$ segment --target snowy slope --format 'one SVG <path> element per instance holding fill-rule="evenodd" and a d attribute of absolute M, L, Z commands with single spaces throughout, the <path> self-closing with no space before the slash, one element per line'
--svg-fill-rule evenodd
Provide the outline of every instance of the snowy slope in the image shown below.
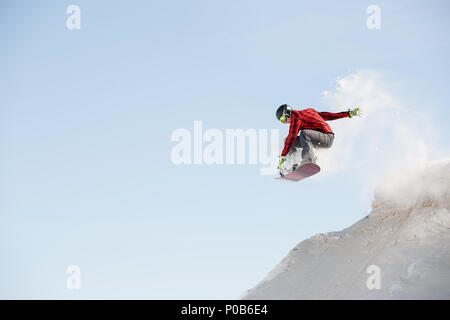
<path fill-rule="evenodd" d="M 299 243 L 263 281 L 243 295 L 241 299 L 429 299 L 450 299 L 450 159 L 431 164 L 425 168 L 412 172 L 404 172 L 400 175 L 388 177 L 376 189 L 371 213 L 350 227 L 339 232 L 319 234 Z M 379 268 L 379 288 L 369 289 L 366 283 L 370 276 L 373 285 L 373 271 L 367 268 L 372 265 Z"/>

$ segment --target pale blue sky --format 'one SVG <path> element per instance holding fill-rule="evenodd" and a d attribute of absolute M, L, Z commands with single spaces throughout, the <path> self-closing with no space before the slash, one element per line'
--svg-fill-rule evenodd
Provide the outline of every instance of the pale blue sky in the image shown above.
<path fill-rule="evenodd" d="M 300 241 L 317 233 L 343 229 L 370 212 L 370 198 L 360 197 L 363 181 L 357 172 L 344 170 L 322 179 L 304 181 L 297 184 L 283 184 L 259 173 L 259 167 L 254 165 L 175 166 L 171 161 L 171 133 L 178 128 L 192 129 L 194 120 L 202 120 L 206 128 L 278 128 L 286 133 L 288 129 L 275 121 L 274 110 L 282 103 L 320 108 L 322 91 L 334 89 L 334 80 L 360 69 L 372 69 L 384 73 L 398 85 L 398 93 L 432 118 L 438 135 L 434 143 L 449 149 L 449 28 L 450 4 L 446 1 L 159 1 L 73 1 L 0 1 L 0 37 L 1 183 L 0 298 L 78 298 L 233 299 L 257 283 Z M 66 289 L 66 267 L 73 264 L 81 267 L 82 289 L 73 291 Z M 81 30 L 66 29 L 66 9 L 71 3 L 81 7 Z M 380 6 L 381 30 L 368 30 L 366 9 L 371 3 Z"/>

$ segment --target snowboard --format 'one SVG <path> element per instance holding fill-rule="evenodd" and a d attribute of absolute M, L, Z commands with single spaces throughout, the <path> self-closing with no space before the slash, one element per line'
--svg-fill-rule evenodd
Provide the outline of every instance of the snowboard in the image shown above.
<path fill-rule="evenodd" d="M 320 168 L 318 165 L 311 163 L 307 163 L 299 167 L 294 171 L 284 176 L 275 178 L 275 179 L 279 180 L 283 180 L 292 182 L 296 182 L 316 174 L 320 172 Z"/>

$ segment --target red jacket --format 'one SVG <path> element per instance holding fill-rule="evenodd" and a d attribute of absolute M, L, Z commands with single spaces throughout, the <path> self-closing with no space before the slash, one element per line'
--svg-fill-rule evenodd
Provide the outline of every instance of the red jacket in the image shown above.
<path fill-rule="evenodd" d="M 297 137 L 299 132 L 304 129 L 309 129 L 319 131 L 325 133 L 333 133 L 332 129 L 325 121 L 338 119 L 351 116 L 350 115 L 349 111 L 339 112 L 340 113 L 318 112 L 311 108 L 303 110 L 293 110 L 292 115 L 289 131 L 289 135 L 286 139 L 284 148 L 280 156 L 286 156 L 294 143 Z"/>

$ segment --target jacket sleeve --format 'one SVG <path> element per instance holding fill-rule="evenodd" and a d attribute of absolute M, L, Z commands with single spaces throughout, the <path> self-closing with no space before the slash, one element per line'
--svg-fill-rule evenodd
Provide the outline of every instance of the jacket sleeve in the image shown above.
<path fill-rule="evenodd" d="M 342 118 L 349 117 L 350 114 L 349 111 L 345 111 L 343 112 L 336 113 L 324 112 L 319 112 L 319 114 L 323 119 L 327 121 L 330 120 L 334 120 Z"/>
<path fill-rule="evenodd" d="M 290 125 L 289 132 L 289 133 L 285 141 L 285 145 L 283 150 L 281 154 L 281 156 L 286 156 L 297 138 L 297 135 L 299 131 L 301 121 L 297 117 L 293 117 Z"/>

